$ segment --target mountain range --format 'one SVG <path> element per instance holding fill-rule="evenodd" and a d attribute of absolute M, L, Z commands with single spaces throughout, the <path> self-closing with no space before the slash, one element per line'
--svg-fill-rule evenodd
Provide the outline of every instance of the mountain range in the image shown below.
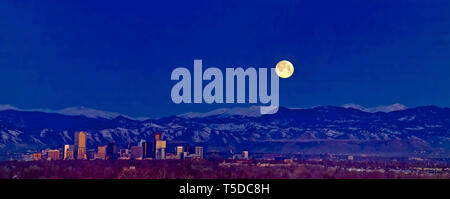
<path fill-rule="evenodd" d="M 199 145 L 204 146 L 206 152 L 223 152 L 248 150 L 252 153 L 309 154 L 325 153 L 354 155 L 361 154 L 384 156 L 396 156 L 441 157 L 450 158 L 450 109 L 433 106 L 428 106 L 409 108 L 399 104 L 376 109 L 366 109 L 361 106 L 349 105 L 343 107 L 329 106 L 319 106 L 311 108 L 288 108 L 280 107 L 276 114 L 268 115 L 259 115 L 259 107 L 220 109 L 205 113 L 189 113 L 155 119 L 135 119 L 117 114 L 93 114 L 85 115 L 85 112 L 77 110 L 79 115 L 68 109 L 58 112 L 35 110 L 22 110 L 4 106 L 0 108 L 0 156 L 3 160 L 14 153 L 50 148 L 62 148 L 64 144 L 73 144 L 74 131 L 88 131 L 87 140 L 88 148 L 95 148 L 113 141 L 124 147 L 130 143 L 137 144 L 141 139 L 150 140 L 156 132 L 162 132 L 163 138 L 168 141 L 169 145 Z"/>

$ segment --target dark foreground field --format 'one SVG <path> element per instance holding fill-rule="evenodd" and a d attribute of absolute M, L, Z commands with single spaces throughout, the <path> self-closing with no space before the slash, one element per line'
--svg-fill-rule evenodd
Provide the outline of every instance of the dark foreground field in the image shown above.
<path fill-rule="evenodd" d="M 40 179 L 44 178 L 71 179 L 172 179 L 180 178 L 185 179 L 231 179 L 252 178 L 286 179 L 335 178 L 354 179 L 417 178 L 450 178 L 450 170 L 449 165 L 439 165 L 427 163 L 380 163 L 334 162 L 299 162 L 251 161 L 234 161 L 184 160 L 120 160 L 110 161 L 106 160 L 82 161 L 73 160 L 75 161 L 43 161 L 21 162 L 16 161 L 0 162 L 0 178 L 5 179 Z"/>

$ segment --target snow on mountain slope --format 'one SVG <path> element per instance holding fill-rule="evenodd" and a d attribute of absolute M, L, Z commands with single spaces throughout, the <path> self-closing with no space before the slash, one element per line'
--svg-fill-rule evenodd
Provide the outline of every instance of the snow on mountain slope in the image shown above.
<path fill-rule="evenodd" d="M 82 130 L 88 132 L 87 145 L 92 148 L 114 142 L 123 147 L 130 143 L 136 144 L 141 139 L 148 140 L 152 138 L 155 132 L 161 132 L 164 138 L 169 144 L 173 143 L 185 145 L 200 145 L 205 146 L 205 151 L 229 151 L 248 150 L 252 152 L 269 153 L 337 153 L 346 154 L 359 153 L 383 155 L 412 155 L 450 157 L 450 109 L 433 106 L 419 107 L 389 112 L 365 112 L 357 109 L 329 106 L 321 106 L 313 108 L 291 109 L 281 107 L 276 114 L 257 116 L 259 112 L 259 107 L 222 109 L 200 114 L 188 114 L 141 121 L 119 116 L 113 119 L 103 118 L 115 116 L 95 113 L 91 117 L 63 115 L 53 113 L 10 110 L 0 111 L 0 157 L 10 150 L 18 150 L 19 145 L 24 150 L 62 147 L 65 144 L 72 144 L 74 132 Z"/>
<path fill-rule="evenodd" d="M 83 107 L 70 107 L 68 108 L 67 108 L 55 111 L 55 113 L 57 113 L 65 115 L 82 115 L 91 118 L 101 118 L 112 119 L 117 117 L 121 115 L 122 114 L 112 112 L 102 111 L 94 109 Z"/>
<path fill-rule="evenodd" d="M 52 113 L 56 113 L 64 115 L 75 116 L 84 116 L 90 118 L 100 118 L 111 119 L 115 118 L 119 116 L 123 116 L 132 119 L 141 120 L 145 120 L 150 118 L 142 117 L 138 118 L 134 118 L 121 114 L 114 112 L 103 111 L 95 109 L 85 107 L 81 106 L 77 107 L 70 107 L 58 110 L 46 109 L 24 109 L 18 108 L 8 104 L 4 104 L 6 105 L 0 105 L 0 111 L 9 110 L 13 110 L 22 111 Z"/>
<path fill-rule="evenodd" d="M 204 113 L 189 112 L 189 113 L 182 114 L 178 115 L 181 117 L 190 118 L 198 118 L 211 116 L 222 115 L 229 116 L 236 115 L 252 117 L 256 117 L 261 116 L 260 111 L 260 106 L 252 106 L 248 108 L 246 107 L 242 107 L 226 108 L 218 109 Z"/>
<path fill-rule="evenodd" d="M 341 107 L 347 108 L 351 108 L 361 110 L 361 111 L 373 113 L 378 112 L 388 112 L 404 110 L 408 108 L 408 107 L 398 103 L 394 103 L 396 104 L 388 105 L 389 106 L 382 105 L 375 107 L 371 108 L 367 108 L 360 105 L 354 104 L 346 104 Z"/>

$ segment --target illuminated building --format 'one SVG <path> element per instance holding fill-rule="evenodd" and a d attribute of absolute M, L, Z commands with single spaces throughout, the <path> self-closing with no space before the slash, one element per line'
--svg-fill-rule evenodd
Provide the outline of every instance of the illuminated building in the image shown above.
<path fill-rule="evenodd" d="M 161 148 L 157 150 L 155 155 L 157 156 L 154 158 L 159 159 L 165 159 L 165 148 Z"/>
<path fill-rule="evenodd" d="M 42 158 L 42 154 L 40 153 L 33 153 L 32 155 L 32 159 L 35 160 L 41 160 Z"/>
<path fill-rule="evenodd" d="M 196 146 L 195 149 L 195 154 L 197 157 L 198 158 L 203 159 L 203 147 L 199 146 Z"/>
<path fill-rule="evenodd" d="M 152 142 L 143 142 L 141 145 L 143 149 L 143 156 L 144 160 L 146 158 L 153 158 L 155 153 L 154 150 Z"/>
<path fill-rule="evenodd" d="M 74 146 L 72 145 L 66 145 L 64 146 L 64 150 L 63 159 L 66 160 L 73 160 L 74 158 Z"/>
<path fill-rule="evenodd" d="M 86 152 L 86 148 L 78 148 L 77 153 L 77 158 L 78 160 L 82 160 L 87 159 Z"/>
<path fill-rule="evenodd" d="M 97 152 L 97 156 L 96 159 L 98 159 L 105 160 L 106 158 L 106 146 L 98 146 Z"/>
<path fill-rule="evenodd" d="M 156 134 L 155 132 L 154 139 L 155 155 L 155 159 L 165 159 L 165 155 L 166 141 L 163 141 L 162 138 L 162 134 L 158 132 Z"/>
<path fill-rule="evenodd" d="M 116 143 L 112 142 L 107 145 L 106 151 L 106 155 L 107 155 L 106 159 L 117 159 L 118 157 L 118 147 Z"/>
<path fill-rule="evenodd" d="M 161 140 L 162 136 L 162 134 L 158 132 L 157 133 L 156 132 L 154 136 L 155 142 Z"/>
<path fill-rule="evenodd" d="M 58 150 L 48 150 L 48 160 L 59 160 L 60 158 L 60 151 Z"/>
<path fill-rule="evenodd" d="M 68 150 L 67 150 L 64 155 L 65 155 L 65 160 L 73 160 L 74 158 L 74 150 L 72 149 Z"/>
<path fill-rule="evenodd" d="M 249 159 L 249 155 L 248 157 L 249 153 L 248 151 L 243 151 L 242 155 L 243 157 L 243 159 Z"/>
<path fill-rule="evenodd" d="M 157 140 L 159 141 L 156 141 L 156 149 L 166 148 L 166 141 L 161 140 Z"/>
<path fill-rule="evenodd" d="M 186 159 L 189 158 L 188 152 L 183 152 L 180 154 L 180 158 L 182 159 Z"/>
<path fill-rule="evenodd" d="M 182 158 L 181 155 L 183 152 L 183 146 L 177 146 L 176 149 L 176 155 L 178 159 L 181 159 Z"/>
<path fill-rule="evenodd" d="M 347 159 L 352 161 L 353 159 L 354 161 L 354 156 L 350 155 L 347 157 Z"/>
<path fill-rule="evenodd" d="M 76 153 L 76 159 L 87 159 L 86 154 L 86 133 L 82 131 L 75 133 L 74 142 L 75 149 Z"/>
<path fill-rule="evenodd" d="M 158 159 L 165 159 L 165 155 L 166 141 L 161 140 L 157 140 L 156 143 L 155 154 L 155 158 Z"/>

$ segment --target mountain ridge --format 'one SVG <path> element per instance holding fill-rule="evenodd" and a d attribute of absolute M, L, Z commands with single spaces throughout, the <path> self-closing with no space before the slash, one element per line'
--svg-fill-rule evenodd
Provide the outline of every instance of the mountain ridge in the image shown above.
<path fill-rule="evenodd" d="M 253 153 L 323 153 L 391 155 L 402 156 L 425 156 L 450 157 L 450 109 L 433 106 L 424 106 L 389 112 L 365 112 L 358 109 L 333 106 L 319 106 L 312 108 L 300 109 L 280 107 L 276 114 L 254 117 L 225 111 L 220 114 L 207 114 L 201 117 L 170 116 L 156 119 L 138 120 L 122 116 L 110 119 L 102 118 L 91 118 L 84 116 L 74 116 L 34 111 L 6 110 L 0 112 L 0 156 L 6 156 L 9 151 L 26 151 L 47 148 L 60 148 L 65 144 L 73 144 L 73 132 L 82 130 L 88 132 L 87 141 L 88 147 L 93 148 L 113 141 L 124 147 L 129 143 L 136 143 L 142 139 L 150 140 L 155 132 L 162 132 L 164 138 L 170 143 L 184 143 L 188 145 L 200 145 L 205 146 L 206 151 L 217 151 L 224 152 L 231 151 L 248 150 Z M 239 113 L 243 109 L 234 109 Z"/>
<path fill-rule="evenodd" d="M 126 117 L 135 120 L 139 120 L 141 121 L 151 119 L 147 117 L 133 117 L 123 114 L 115 112 L 106 111 L 80 106 L 69 107 L 61 109 L 55 110 L 50 109 L 46 108 L 40 109 L 21 109 L 9 104 L 0 105 L 0 111 L 9 110 L 35 112 L 56 113 L 64 115 L 79 116 L 85 116 L 89 118 L 98 118 L 113 119 L 120 116 Z M 206 112 L 189 112 L 177 115 L 177 116 L 189 118 L 202 117 L 213 115 L 218 115 L 222 114 L 229 115 L 243 115 L 253 117 L 257 117 L 261 116 L 260 111 L 260 106 L 252 106 L 248 107 L 244 107 L 222 108 L 217 109 Z M 394 111 L 407 109 L 408 107 L 398 103 L 393 104 L 385 106 L 386 105 L 380 105 L 376 107 L 368 108 L 362 106 L 357 104 L 345 104 L 340 107 L 357 109 L 366 112 L 390 112 Z M 291 109 L 306 109 L 315 108 L 314 106 L 309 108 L 288 108 Z M 325 107 L 323 106 L 315 106 L 318 107 Z"/>

